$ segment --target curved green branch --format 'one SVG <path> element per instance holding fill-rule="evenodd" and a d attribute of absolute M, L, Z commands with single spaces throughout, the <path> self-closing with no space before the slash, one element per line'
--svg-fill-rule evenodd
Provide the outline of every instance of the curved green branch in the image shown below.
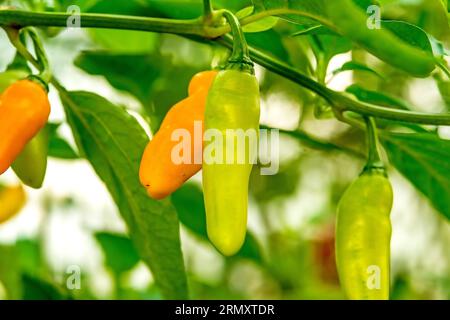
<path fill-rule="evenodd" d="M 130 30 L 145 31 L 167 33 L 204 36 L 207 34 L 201 19 L 182 20 L 177 19 L 154 18 L 131 16 L 107 14 L 94 14 L 84 13 L 79 15 L 81 28 L 100 28 Z M 42 27 L 68 27 L 68 21 L 74 16 L 66 13 L 33 12 L 14 10 L 0 10 L 0 26 L 15 28 L 21 28 L 29 26 Z"/>
<path fill-rule="evenodd" d="M 347 111 L 351 111 L 363 116 L 369 116 L 397 121 L 434 125 L 450 125 L 450 113 L 442 114 L 428 114 L 387 108 L 357 101 L 341 93 L 334 91 L 302 74 L 302 73 L 281 61 L 249 46 L 250 56 L 254 61 L 267 69 L 293 81 L 323 97 L 333 108 L 339 119 L 344 119 L 343 114 Z M 169 19 L 103 14 L 80 14 L 81 28 L 105 28 L 168 33 L 208 39 L 215 39 L 221 44 L 231 49 L 233 44 L 231 36 L 223 34 L 230 32 L 230 25 L 211 26 L 206 24 L 202 18 L 190 20 Z M 0 26 L 18 29 L 25 26 L 67 27 L 67 22 L 71 15 L 64 13 L 41 13 L 12 10 L 0 10 Z M 281 8 L 257 13 L 241 20 L 241 25 L 245 25 L 271 15 L 296 14 L 312 18 L 330 27 L 328 21 L 321 21 L 319 17 L 311 16 L 310 13 Z"/>

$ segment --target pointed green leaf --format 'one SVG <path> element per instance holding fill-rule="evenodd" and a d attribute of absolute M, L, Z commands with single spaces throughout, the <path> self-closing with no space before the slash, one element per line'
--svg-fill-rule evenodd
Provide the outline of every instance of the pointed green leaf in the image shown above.
<path fill-rule="evenodd" d="M 450 220 L 450 140 L 446 140 L 440 139 L 436 134 L 383 134 L 381 138 L 392 164 L 420 191 L 428 198 L 434 207 L 448 219 Z"/>
<path fill-rule="evenodd" d="M 141 257 L 150 268 L 157 284 L 166 298 L 173 299 L 187 299 L 187 283 L 179 236 L 179 222 L 175 211 L 168 201 L 154 201 L 148 197 L 144 188 L 140 185 L 138 172 L 142 153 L 148 140 L 144 131 L 133 117 L 127 113 L 125 109 L 117 107 L 98 95 L 85 92 L 64 92 L 60 93 L 67 117 L 79 149 L 85 156 L 108 189 L 128 227 L 130 235 Z"/>

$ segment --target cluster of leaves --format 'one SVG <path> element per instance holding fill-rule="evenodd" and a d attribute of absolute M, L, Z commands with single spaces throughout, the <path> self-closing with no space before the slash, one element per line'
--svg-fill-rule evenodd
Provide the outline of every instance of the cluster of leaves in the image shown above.
<path fill-rule="evenodd" d="M 71 128 L 81 157 L 86 158 L 106 185 L 127 224 L 131 238 L 141 259 L 150 267 L 163 296 L 167 298 L 188 298 L 186 273 L 179 238 L 179 222 L 200 239 L 206 239 L 205 222 L 202 192 L 196 185 L 188 184 L 175 193 L 171 199 L 159 202 L 149 199 L 138 181 L 138 168 L 141 154 L 148 140 L 144 130 L 138 122 L 125 108 L 115 105 L 104 98 L 90 92 L 71 92 L 58 87 L 68 122 Z M 340 34 L 327 15 L 326 0 L 253 0 L 231 1 L 213 0 L 215 8 L 228 8 L 243 19 L 266 12 L 276 12 L 277 17 L 266 17 L 244 26 L 249 45 L 287 63 L 324 86 L 328 76 L 352 71 L 354 83 L 345 90 L 357 100 L 398 109 L 415 110 L 414 106 L 407 100 L 406 89 L 413 78 L 405 72 L 392 67 L 388 58 L 383 63 L 368 53 L 376 53 L 369 43 L 361 43 L 351 34 Z M 188 79 L 198 71 L 210 68 L 210 60 L 225 58 L 223 48 L 213 42 L 201 43 L 165 35 L 127 31 L 91 29 L 87 33 L 100 50 L 81 52 L 73 63 L 90 75 L 103 76 L 111 86 L 134 96 L 142 106 L 140 113 L 150 124 L 151 130 L 155 133 L 169 107 L 185 96 Z M 443 216 L 450 220 L 450 141 L 441 139 L 435 129 L 386 121 L 378 121 L 383 128 L 380 137 L 391 163 L 423 193 Z M 382 27 L 405 43 L 439 59 L 447 53 L 445 46 L 450 39 L 447 1 L 429 0 L 417 3 L 379 0 L 377 4 L 383 9 Z M 289 134 L 310 146 L 326 150 L 340 150 L 334 143 L 361 151 L 360 132 L 351 131 L 330 143 L 317 141 L 302 133 L 303 123 L 313 117 L 326 118 L 331 114 L 328 103 L 302 88 L 267 72 L 261 85 L 263 96 L 268 94 L 275 88 L 295 97 L 303 107 L 303 116 L 298 130 Z M 77 1 L 82 12 L 105 13 L 185 19 L 197 18 L 202 14 L 203 4 L 201 0 L 166 1 L 150 0 L 139 1 L 99 0 Z M 298 175 L 298 162 L 287 164 L 286 174 L 265 178 L 255 178 L 254 196 L 260 202 L 293 193 L 296 187 L 294 177 Z M 251 232 L 236 259 L 245 259 L 260 264 L 265 264 L 261 249 Z M 50 151 L 51 155 L 67 159 L 76 158 L 76 154 L 54 130 Z M 443 111 L 449 112 L 450 81 L 437 71 L 434 76 L 435 83 L 442 95 Z M 31 10 L 64 11 L 72 1 L 58 0 L 51 6 L 42 1 L 29 1 Z M 117 257 L 106 249 L 106 253 L 112 269 L 118 274 L 134 265 L 135 259 L 116 265 Z M 338 54 L 352 52 L 352 60 L 335 70 L 329 70 L 330 61 Z M 371 0 L 353 0 L 364 10 L 371 4 Z M 107 235 L 98 235 L 98 239 L 103 246 L 111 240 Z M 287 274 L 272 265 L 271 272 Z M 54 36 L 54 30 L 48 29 L 48 34 Z M 275 254 L 281 246 L 273 246 Z M 281 188 L 262 188 L 271 185 Z"/>

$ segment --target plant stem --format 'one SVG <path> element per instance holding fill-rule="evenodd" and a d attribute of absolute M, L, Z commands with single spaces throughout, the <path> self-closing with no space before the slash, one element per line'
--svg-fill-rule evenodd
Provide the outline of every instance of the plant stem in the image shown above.
<path fill-rule="evenodd" d="M 231 30 L 229 25 L 211 27 L 203 24 L 202 18 L 198 19 L 188 20 L 142 17 L 111 14 L 101 14 L 83 13 L 79 15 L 82 28 L 106 28 L 128 30 L 134 30 L 170 33 L 184 35 L 196 35 L 211 39 L 219 37 L 227 33 Z M 42 27 L 68 27 L 67 22 L 73 15 L 61 12 L 33 12 L 18 10 L 4 9 L 0 9 L 0 26 L 4 26 L 18 28 L 29 26 Z M 270 16 L 291 14 L 308 17 L 316 20 L 325 26 L 333 30 L 334 26 L 327 21 L 306 11 L 296 10 L 285 8 L 278 8 L 260 12 L 241 19 L 241 25 L 246 25 L 264 18 Z M 205 13 L 210 10 L 206 3 L 211 1 L 206 0 L 204 3 Z M 211 17 L 213 12 L 211 7 Z"/>
<path fill-rule="evenodd" d="M 204 25 L 200 19 L 186 20 L 158 18 L 153 18 L 121 15 L 103 14 L 92 14 L 86 13 L 80 15 L 81 28 L 100 28 L 115 29 L 132 30 L 191 35 L 206 36 Z M 73 17 L 71 14 L 65 13 L 32 12 L 13 10 L 0 10 L 0 25 L 17 29 L 29 26 L 44 27 L 68 27 L 68 20 Z"/>
<path fill-rule="evenodd" d="M 385 168 L 380 156 L 378 147 L 379 143 L 378 140 L 376 123 L 373 117 L 365 117 L 366 126 L 367 144 L 368 154 L 367 163 L 364 169 L 364 172 L 371 171 L 384 171 Z"/>
<path fill-rule="evenodd" d="M 223 10 L 222 13 L 227 20 L 231 27 L 232 32 L 233 36 L 233 44 L 232 53 L 228 61 L 226 68 L 229 69 L 236 69 L 254 74 L 253 62 L 250 59 L 248 46 L 243 32 L 240 25 L 239 21 L 236 16 L 227 10 Z"/>
<path fill-rule="evenodd" d="M 28 33 L 33 42 L 34 48 L 38 63 L 39 63 L 41 72 L 38 76 L 46 83 L 48 83 L 51 79 L 51 72 L 46 54 L 42 44 L 35 30 L 31 28 L 27 28 L 26 30 Z"/>
<path fill-rule="evenodd" d="M 39 71 L 41 67 L 39 63 L 28 50 L 23 44 L 19 36 L 19 30 L 11 28 L 4 28 L 5 32 L 6 32 L 11 43 L 16 49 L 19 54 L 20 54 L 35 67 L 36 67 Z"/>
<path fill-rule="evenodd" d="M 203 5 L 204 9 L 203 12 L 204 16 L 204 20 L 207 22 L 211 20 L 213 11 L 213 9 L 212 5 L 211 0 L 203 0 Z"/>

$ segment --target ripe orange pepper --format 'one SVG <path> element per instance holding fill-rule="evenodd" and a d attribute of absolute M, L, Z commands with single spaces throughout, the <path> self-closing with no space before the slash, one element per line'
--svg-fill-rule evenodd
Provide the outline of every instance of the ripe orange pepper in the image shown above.
<path fill-rule="evenodd" d="M 175 191 L 187 180 L 201 170 L 202 165 L 198 163 L 194 163 L 194 154 L 202 154 L 202 150 L 195 150 L 194 141 L 194 125 L 195 121 L 200 121 L 202 125 L 202 134 L 205 106 L 209 88 L 218 72 L 216 71 L 205 71 L 197 74 L 191 80 L 188 91 L 189 96 L 176 104 L 170 109 L 162 123 L 160 129 L 146 147 L 141 161 L 140 172 L 140 182 L 145 186 L 150 197 L 159 200 L 166 197 Z M 172 133 L 178 129 L 185 129 L 190 133 L 191 141 L 191 163 L 183 163 L 179 164 L 172 162 L 172 152 L 174 148 L 181 141 L 172 141 Z M 197 148 L 202 148 L 202 143 Z"/>
<path fill-rule="evenodd" d="M 47 93 L 43 86 L 31 80 L 20 80 L 8 87 L 4 92 L 0 100 L 0 175 L 8 169 L 24 148 L 29 141 L 44 127 L 48 119 L 50 112 L 50 104 L 48 100 Z"/>

